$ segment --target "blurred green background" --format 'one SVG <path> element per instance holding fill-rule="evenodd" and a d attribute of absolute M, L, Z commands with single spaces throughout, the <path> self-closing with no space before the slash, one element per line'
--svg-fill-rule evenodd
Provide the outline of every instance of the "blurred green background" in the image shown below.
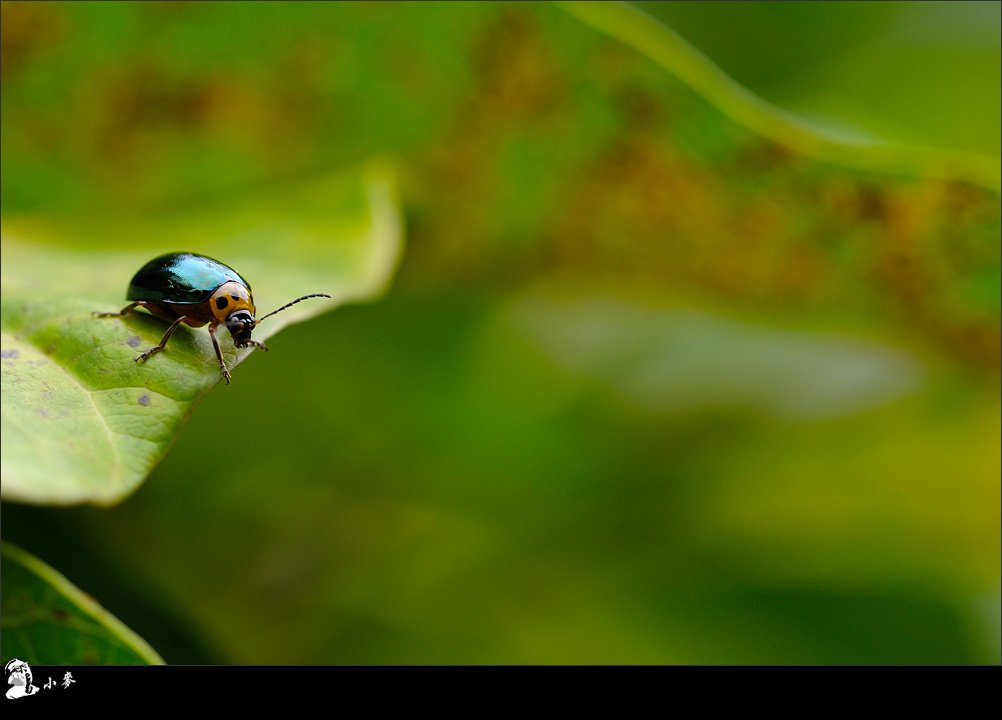
<path fill-rule="evenodd" d="M 198 407 L 165 460 L 133 496 L 114 509 L 3 506 L 3 535 L 57 568 L 145 638 L 170 663 L 1000 663 L 999 202 L 998 191 L 942 173 L 874 172 L 817 160 L 746 130 L 644 55 L 550 3 L 8 3 L 2 4 L 2 211 L 99 226 L 103 217 L 194 212 L 242 193 L 281 188 L 378 155 L 394 158 L 401 180 L 408 247 L 392 290 L 378 303 L 348 307 L 282 332 L 268 357 L 254 357 Z M 998 3 L 642 3 L 639 10 L 665 22 L 747 88 L 786 110 L 848 137 L 1000 156 Z M 233 436 L 253 442 L 255 453 L 235 459 L 222 448 Z"/>

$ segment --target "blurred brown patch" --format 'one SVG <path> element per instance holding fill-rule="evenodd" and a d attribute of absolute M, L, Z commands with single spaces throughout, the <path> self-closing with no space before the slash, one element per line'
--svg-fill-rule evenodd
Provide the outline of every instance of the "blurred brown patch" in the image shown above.
<path fill-rule="evenodd" d="M 580 271 L 660 280 L 665 287 L 676 285 L 705 287 L 730 297 L 771 301 L 824 298 L 829 281 L 825 259 L 816 245 L 796 232 L 787 198 L 765 192 L 744 193 L 737 191 L 734 179 L 705 166 L 675 151 L 662 136 L 634 133 L 626 137 L 582 175 L 548 233 L 551 243 L 549 264 L 576 267 Z"/>
<path fill-rule="evenodd" d="M 17 2 L 2 2 L 0 6 L 0 77 L 5 79 L 24 64 L 35 53 L 58 42 L 67 32 L 65 15 L 53 8 L 41 3 Z"/>
<path fill-rule="evenodd" d="M 895 310 L 905 316 L 910 323 L 950 353 L 987 370 L 997 372 L 1001 360 L 999 318 L 992 308 L 977 305 L 959 306 L 950 299 L 956 288 L 978 280 L 981 270 L 999 267 L 999 248 L 997 238 L 999 210 L 998 197 L 989 191 L 958 182 L 927 180 L 885 186 L 881 191 L 870 190 L 880 196 L 884 212 L 877 220 L 873 236 L 872 277 L 890 296 Z"/>
<path fill-rule="evenodd" d="M 492 112 L 479 118 L 483 122 L 491 117 L 530 120 L 546 114 L 554 106 L 559 82 L 554 71 L 555 66 L 544 39 L 529 14 L 519 8 L 503 5 L 496 18 L 486 29 L 480 41 L 474 44 L 474 63 L 480 82 L 479 110 L 490 108 Z"/>
<path fill-rule="evenodd" d="M 562 80 L 542 34 L 528 9 L 514 5 L 501 5 L 471 44 L 471 61 L 477 76 L 476 91 L 455 121 L 446 145 L 437 147 L 425 156 L 422 172 L 427 176 L 416 190 L 421 207 L 411 228 L 412 250 L 425 263 L 435 266 L 432 272 L 446 274 L 458 280 L 472 280 L 492 271 L 486 267 L 498 257 L 489 250 L 489 230 L 492 218 L 491 189 L 488 179 L 492 153 L 513 127 L 526 128 L 560 116 Z"/>

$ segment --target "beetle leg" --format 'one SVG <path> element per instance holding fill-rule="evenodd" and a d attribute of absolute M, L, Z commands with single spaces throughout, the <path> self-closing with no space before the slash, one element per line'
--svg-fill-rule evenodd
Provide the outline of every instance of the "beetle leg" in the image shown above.
<path fill-rule="evenodd" d="M 123 317 L 127 315 L 141 303 L 137 302 L 133 302 L 118 312 L 92 312 L 92 317 Z"/>
<path fill-rule="evenodd" d="M 268 351 L 268 347 L 264 343 L 253 340 L 247 340 L 245 345 L 252 345 L 264 351 Z"/>
<path fill-rule="evenodd" d="M 222 353 L 215 336 L 216 325 L 210 325 L 208 329 L 220 366 L 220 370 L 223 377 L 227 384 L 230 384 L 231 376 L 226 367 Z"/>
<path fill-rule="evenodd" d="M 168 340 L 185 318 L 185 316 L 181 316 L 172 323 L 168 328 L 158 346 L 153 347 L 135 358 L 135 362 L 140 363 L 144 362 L 158 352 L 164 349 Z"/>

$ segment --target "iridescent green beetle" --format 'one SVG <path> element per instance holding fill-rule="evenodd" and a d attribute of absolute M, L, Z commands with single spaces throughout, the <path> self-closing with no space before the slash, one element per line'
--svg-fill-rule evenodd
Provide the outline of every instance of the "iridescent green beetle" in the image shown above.
<path fill-rule="evenodd" d="M 235 270 L 214 259 L 194 253 L 181 252 L 162 255 L 150 261 L 134 275 L 127 292 L 127 299 L 133 301 L 118 313 L 93 313 L 98 317 L 124 317 L 138 307 L 143 307 L 153 314 L 171 323 L 158 345 L 137 356 L 135 362 L 142 363 L 166 347 L 168 340 L 181 323 L 197 328 L 207 324 L 223 378 L 230 384 L 231 377 L 215 336 L 216 327 L 224 323 L 238 349 L 253 346 L 268 351 L 264 344 L 251 339 L 252 330 L 263 320 L 307 298 L 332 296 L 318 293 L 302 296 L 257 320 L 250 286 Z"/>

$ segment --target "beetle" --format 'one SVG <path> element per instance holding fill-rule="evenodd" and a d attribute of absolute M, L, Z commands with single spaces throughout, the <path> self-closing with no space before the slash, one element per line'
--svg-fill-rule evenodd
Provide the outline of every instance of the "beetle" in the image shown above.
<path fill-rule="evenodd" d="M 148 262 L 135 274 L 127 290 L 126 299 L 132 302 L 117 313 L 94 312 L 95 317 L 125 317 L 139 306 L 171 323 L 158 344 L 133 359 L 137 363 L 142 363 L 165 348 L 170 337 L 182 323 L 192 327 L 201 327 L 207 324 L 223 378 L 229 385 L 231 378 L 215 335 L 217 326 L 224 324 L 237 348 L 255 347 L 268 351 L 265 344 L 251 339 L 252 330 L 265 319 L 305 299 L 332 296 L 320 293 L 305 295 L 256 320 L 256 310 L 249 284 L 232 268 L 208 256 L 187 252 L 176 252 L 162 255 Z"/>

